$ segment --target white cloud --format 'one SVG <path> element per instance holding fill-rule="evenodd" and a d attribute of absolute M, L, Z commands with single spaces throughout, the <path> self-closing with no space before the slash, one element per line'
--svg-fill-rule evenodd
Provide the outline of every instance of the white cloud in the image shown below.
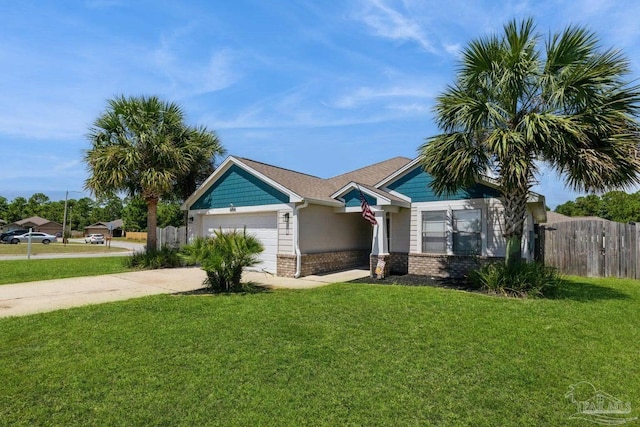
<path fill-rule="evenodd" d="M 365 10 L 360 14 L 359 18 L 373 30 L 376 35 L 401 42 L 408 41 L 414 42 L 421 46 L 424 50 L 430 53 L 438 53 L 432 43 L 426 36 L 419 23 L 397 10 L 388 5 L 384 0 L 371 0 L 363 3 Z"/>
<path fill-rule="evenodd" d="M 352 108 L 364 104 L 385 99 L 410 98 L 420 98 L 431 99 L 434 94 L 430 91 L 424 89 L 429 86 L 427 84 L 413 87 L 409 86 L 399 86 L 384 88 L 361 87 L 350 93 L 342 96 L 328 105 L 337 108 Z"/>
<path fill-rule="evenodd" d="M 199 50 L 194 53 L 190 53 L 184 48 L 192 34 L 198 31 L 198 25 L 191 24 L 174 30 L 171 34 L 163 36 L 158 47 L 149 54 L 151 58 L 160 71 L 171 83 L 171 90 L 181 97 L 211 93 L 229 87 L 240 79 L 241 75 L 235 68 L 237 55 L 231 49 L 223 48 L 204 55 Z"/>
<path fill-rule="evenodd" d="M 458 57 L 459 57 L 462 49 L 461 45 L 459 43 L 456 43 L 452 44 L 446 44 L 444 47 L 445 51 L 451 55 Z"/>

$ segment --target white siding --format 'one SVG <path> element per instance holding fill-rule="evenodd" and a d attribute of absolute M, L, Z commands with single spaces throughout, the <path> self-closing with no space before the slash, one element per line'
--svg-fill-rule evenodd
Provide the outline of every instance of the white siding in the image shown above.
<path fill-rule="evenodd" d="M 498 199 L 489 199 L 487 202 L 487 227 L 488 231 L 487 236 L 487 256 L 500 257 L 506 256 L 506 240 L 504 236 L 504 210 L 502 205 Z"/>
<path fill-rule="evenodd" d="M 278 254 L 294 254 L 293 238 L 294 232 L 294 228 L 293 209 L 283 210 L 278 211 Z M 286 219 L 286 214 L 289 213 L 288 222 Z"/>
<path fill-rule="evenodd" d="M 419 213 L 418 209 L 415 205 L 411 207 L 411 214 L 410 237 L 410 252 L 420 252 L 421 240 L 419 236 L 419 228 L 418 224 L 419 220 Z"/>

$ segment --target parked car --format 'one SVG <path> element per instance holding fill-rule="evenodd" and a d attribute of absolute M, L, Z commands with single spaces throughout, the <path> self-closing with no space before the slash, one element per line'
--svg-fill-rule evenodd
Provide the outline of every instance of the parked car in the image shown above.
<path fill-rule="evenodd" d="M 85 237 L 85 243 L 98 244 L 104 244 L 105 242 L 104 235 L 102 234 L 91 234 Z"/>
<path fill-rule="evenodd" d="M 39 232 L 31 232 L 31 243 L 39 243 L 48 244 L 52 242 L 56 242 L 57 240 L 56 236 L 47 233 Z M 28 243 L 29 239 L 29 231 L 27 233 L 6 237 L 4 238 L 9 240 L 7 241 L 12 244 L 24 243 Z"/>
<path fill-rule="evenodd" d="M 16 229 L 6 232 L 0 234 L 0 242 L 7 243 L 9 242 L 11 236 L 19 235 L 30 232 L 26 229 Z"/>

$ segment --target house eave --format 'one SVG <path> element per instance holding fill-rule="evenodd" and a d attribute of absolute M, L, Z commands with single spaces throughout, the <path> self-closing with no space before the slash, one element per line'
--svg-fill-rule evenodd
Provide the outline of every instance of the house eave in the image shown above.
<path fill-rule="evenodd" d="M 215 183 L 217 179 L 233 165 L 237 166 L 285 194 L 289 196 L 289 203 L 297 203 L 303 201 L 303 197 L 299 195 L 275 181 L 252 168 L 247 165 L 240 160 L 232 156 L 228 156 L 214 172 L 209 176 L 205 182 L 188 197 L 181 205 L 181 211 L 189 210 L 189 207 L 194 203 Z"/>
<path fill-rule="evenodd" d="M 540 194 L 531 192 L 528 200 L 527 205 L 537 223 L 544 223 L 547 221 L 546 208 L 546 204 L 545 197 Z"/>

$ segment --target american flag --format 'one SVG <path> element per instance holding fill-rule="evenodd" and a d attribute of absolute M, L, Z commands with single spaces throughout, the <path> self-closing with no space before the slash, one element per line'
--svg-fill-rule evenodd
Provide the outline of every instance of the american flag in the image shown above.
<path fill-rule="evenodd" d="M 362 215 L 362 217 L 373 225 L 377 225 L 377 222 L 375 218 L 375 215 L 370 208 L 369 205 L 366 200 L 364 194 L 360 191 L 359 190 L 360 196 Z"/>

